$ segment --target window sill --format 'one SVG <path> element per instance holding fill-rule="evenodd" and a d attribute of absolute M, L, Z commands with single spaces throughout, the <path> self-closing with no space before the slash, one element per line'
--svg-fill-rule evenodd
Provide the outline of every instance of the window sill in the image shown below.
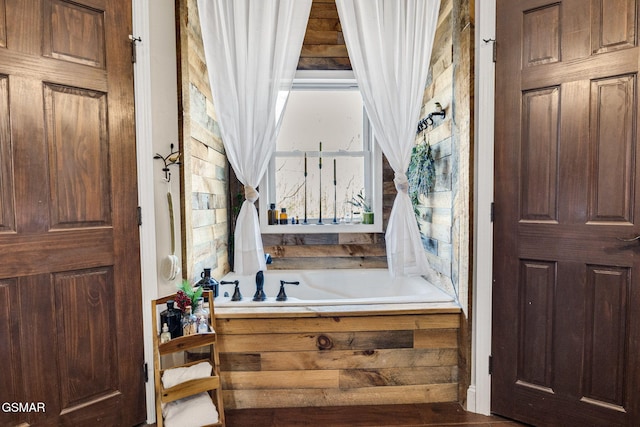
<path fill-rule="evenodd" d="M 277 225 L 261 225 L 261 234 L 306 234 L 351 233 L 379 233 L 383 232 L 381 224 L 333 224 L 330 219 L 321 225 L 317 224 L 309 224 L 305 225 L 301 224 Z"/>

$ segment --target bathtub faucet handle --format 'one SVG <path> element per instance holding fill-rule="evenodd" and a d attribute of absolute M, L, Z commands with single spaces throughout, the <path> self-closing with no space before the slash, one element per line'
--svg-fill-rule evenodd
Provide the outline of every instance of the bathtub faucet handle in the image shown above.
<path fill-rule="evenodd" d="M 264 292 L 264 275 L 263 271 L 258 271 L 256 274 L 256 293 L 254 294 L 253 301 L 262 301 L 266 300 L 266 295 Z"/>
<path fill-rule="evenodd" d="M 232 284 L 235 285 L 234 293 L 231 299 L 231 301 L 240 301 L 242 300 L 242 296 L 239 289 L 239 280 L 235 280 L 233 281 L 220 281 L 219 284 L 222 285 L 228 285 Z"/>
<path fill-rule="evenodd" d="M 278 296 L 276 297 L 276 301 L 286 301 L 288 297 L 286 296 L 284 285 L 286 284 L 299 285 L 300 281 L 288 281 L 280 280 L 280 290 Z"/>

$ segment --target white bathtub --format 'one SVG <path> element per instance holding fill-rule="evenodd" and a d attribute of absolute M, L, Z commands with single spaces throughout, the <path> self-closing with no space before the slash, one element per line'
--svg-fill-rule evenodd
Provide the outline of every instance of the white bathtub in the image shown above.
<path fill-rule="evenodd" d="M 456 303 L 453 298 L 421 277 L 405 277 L 393 278 L 386 269 L 335 269 L 331 270 L 268 270 L 264 272 L 264 291 L 267 297 L 265 301 L 253 302 L 253 297 L 256 291 L 255 275 L 243 276 L 230 273 L 220 280 L 229 281 L 239 280 L 239 286 L 243 299 L 239 301 L 230 301 L 234 291 L 234 285 L 220 285 L 219 295 L 215 300 L 216 307 L 243 307 L 304 306 L 320 306 L 384 304 L 447 303 Z M 288 299 L 284 301 L 276 301 L 280 286 L 280 280 L 291 281 L 300 281 L 299 286 L 286 284 L 285 289 Z"/>

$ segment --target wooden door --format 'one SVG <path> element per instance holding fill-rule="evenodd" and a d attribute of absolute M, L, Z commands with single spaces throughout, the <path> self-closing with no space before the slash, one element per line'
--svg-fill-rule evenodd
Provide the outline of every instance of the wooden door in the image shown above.
<path fill-rule="evenodd" d="M 638 3 L 632 0 L 497 0 L 495 216 L 492 375 L 492 411 L 536 425 L 581 426 L 640 425 L 640 241 L 620 241 L 640 235 L 640 148 L 638 144 Z"/>
<path fill-rule="evenodd" d="M 136 213 L 137 200 L 131 48 L 128 36 L 131 32 L 131 1 L 125 0 L 0 0 L 0 361 L 3 366 L 0 375 L 0 425 L 129 426 L 145 420 L 139 246 Z M 34 403 L 23 407 L 6 405 L 13 402 Z"/>

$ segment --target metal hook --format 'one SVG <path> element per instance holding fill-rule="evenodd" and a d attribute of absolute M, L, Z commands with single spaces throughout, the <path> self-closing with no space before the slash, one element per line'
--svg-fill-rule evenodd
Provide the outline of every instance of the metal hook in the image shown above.
<path fill-rule="evenodd" d="M 167 156 L 163 156 L 157 153 L 154 157 L 154 159 L 159 159 L 163 161 L 164 165 L 163 169 L 162 169 L 165 174 L 165 178 L 166 182 L 170 182 L 171 176 L 169 166 L 182 164 L 179 161 L 181 154 L 178 150 L 174 151 L 174 146 L 173 142 L 170 146 L 171 152 Z"/>

